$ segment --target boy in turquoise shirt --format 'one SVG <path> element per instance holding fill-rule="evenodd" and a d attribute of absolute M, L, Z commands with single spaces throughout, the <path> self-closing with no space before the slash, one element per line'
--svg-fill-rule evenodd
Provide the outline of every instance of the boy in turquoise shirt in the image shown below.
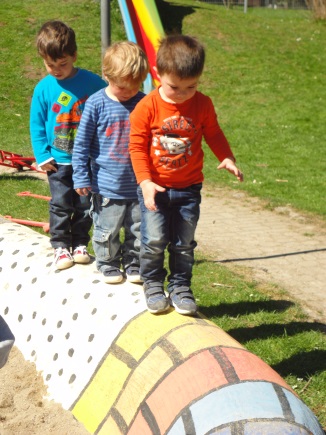
<path fill-rule="evenodd" d="M 32 97 L 30 117 L 30 130 L 32 145 L 36 161 L 40 169 L 47 172 L 51 195 L 51 199 L 49 204 L 51 245 L 54 249 L 54 261 L 57 269 L 66 269 L 75 263 L 88 263 L 90 258 L 86 249 L 90 239 L 89 232 L 92 224 L 92 220 L 89 215 L 90 202 L 89 197 L 80 197 L 73 188 L 72 171 L 72 152 L 75 138 L 85 103 L 88 97 L 106 85 L 105 81 L 92 72 L 73 66 L 77 59 L 77 45 L 74 31 L 61 21 L 49 21 L 42 26 L 37 37 L 37 48 L 39 55 L 43 58 L 45 67 L 48 75 L 37 84 Z"/>

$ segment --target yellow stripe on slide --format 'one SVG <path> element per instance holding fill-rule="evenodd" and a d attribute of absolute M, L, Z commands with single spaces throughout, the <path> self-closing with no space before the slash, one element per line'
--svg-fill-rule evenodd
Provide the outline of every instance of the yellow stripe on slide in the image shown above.
<path fill-rule="evenodd" d="M 112 355 L 108 355 L 83 394 L 72 410 L 73 415 L 81 422 L 90 433 L 94 433 L 97 428 L 104 418 L 120 393 L 125 381 L 131 370 L 127 365 Z"/>
<path fill-rule="evenodd" d="M 110 415 L 108 419 L 105 423 L 101 429 L 99 430 L 98 435 L 117 435 L 122 434 L 122 432 L 120 428 L 118 426 L 115 420 L 114 420 Z"/>
<path fill-rule="evenodd" d="M 137 410 L 142 402 L 152 390 L 157 382 L 173 367 L 173 362 L 162 348 L 157 347 L 152 351 L 146 357 L 136 368 L 125 386 L 115 407 L 127 425 L 128 427 L 135 415 L 135 410 Z M 109 431 L 104 431 L 105 425 L 103 425 L 103 433 L 109 434 Z"/>
<path fill-rule="evenodd" d="M 153 0 L 147 0 L 141 1 L 137 0 L 133 0 L 133 4 L 138 16 L 141 21 L 142 26 L 148 38 L 151 42 L 155 50 L 157 50 L 159 41 L 164 35 L 164 31 L 156 8 L 153 4 Z"/>
<path fill-rule="evenodd" d="M 240 343 L 239 343 L 221 329 L 215 326 L 207 326 L 201 327 L 198 325 L 188 325 L 185 327 L 171 332 L 167 339 L 181 353 L 184 359 L 193 353 L 208 348 L 219 346 L 238 348 L 243 349 Z"/>
<path fill-rule="evenodd" d="M 138 361 L 157 341 L 161 339 L 171 330 L 177 327 L 188 324 L 195 324 L 197 319 L 186 316 L 182 316 L 174 311 L 171 310 L 168 314 L 153 316 L 153 314 L 146 312 L 135 319 L 131 322 L 123 333 L 119 337 L 116 344 L 125 351 L 132 355 L 134 359 Z"/>

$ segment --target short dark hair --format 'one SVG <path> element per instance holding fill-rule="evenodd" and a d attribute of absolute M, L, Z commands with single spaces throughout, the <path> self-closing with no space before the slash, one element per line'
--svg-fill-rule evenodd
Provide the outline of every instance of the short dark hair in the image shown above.
<path fill-rule="evenodd" d="M 205 50 L 202 44 L 194 37 L 183 35 L 169 35 L 161 40 L 160 43 L 156 58 L 156 66 L 159 75 L 168 74 L 172 74 L 177 76 L 182 79 L 196 77 L 200 76 L 203 71 L 205 59 Z"/>
<path fill-rule="evenodd" d="M 61 58 L 65 55 L 73 56 L 76 53 L 77 49 L 76 39 L 74 30 L 61 21 L 49 21 L 44 23 L 38 33 L 36 43 L 38 53 L 44 58 L 49 57 L 55 61 Z"/>

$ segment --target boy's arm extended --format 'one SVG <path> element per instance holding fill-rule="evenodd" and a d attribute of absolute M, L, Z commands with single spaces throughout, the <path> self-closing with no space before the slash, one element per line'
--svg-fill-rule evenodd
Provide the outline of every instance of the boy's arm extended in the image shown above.
<path fill-rule="evenodd" d="M 235 158 L 232 151 L 228 141 L 219 125 L 214 107 L 210 99 L 209 98 L 207 107 L 208 107 L 205 124 L 204 131 L 204 136 L 207 143 L 210 148 L 221 163 L 218 165 L 217 169 L 225 169 L 232 174 L 236 176 L 238 180 L 242 182 L 244 178 L 242 173 L 237 167 L 235 163 Z"/>

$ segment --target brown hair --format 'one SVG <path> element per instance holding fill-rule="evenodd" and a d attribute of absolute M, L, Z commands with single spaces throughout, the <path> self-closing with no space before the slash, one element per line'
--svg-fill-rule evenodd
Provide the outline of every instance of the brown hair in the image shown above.
<path fill-rule="evenodd" d="M 73 56 L 76 53 L 77 49 L 76 39 L 74 30 L 62 22 L 60 21 L 49 21 L 43 24 L 43 25 L 38 33 L 36 43 L 38 53 L 44 58 L 49 57 L 55 61 L 61 58 L 65 55 Z"/>
<path fill-rule="evenodd" d="M 177 76 L 182 79 L 196 77 L 200 76 L 203 71 L 205 59 L 205 51 L 203 45 L 194 37 L 183 35 L 169 35 L 161 40 L 160 43 L 156 58 L 156 66 L 159 75 L 168 74 L 172 74 Z"/>
<path fill-rule="evenodd" d="M 103 73 L 108 80 L 129 80 L 139 84 L 145 80 L 149 70 L 149 63 L 146 55 L 142 49 L 135 43 L 128 41 L 123 41 L 121 42 L 117 42 L 108 47 L 103 59 Z"/>

